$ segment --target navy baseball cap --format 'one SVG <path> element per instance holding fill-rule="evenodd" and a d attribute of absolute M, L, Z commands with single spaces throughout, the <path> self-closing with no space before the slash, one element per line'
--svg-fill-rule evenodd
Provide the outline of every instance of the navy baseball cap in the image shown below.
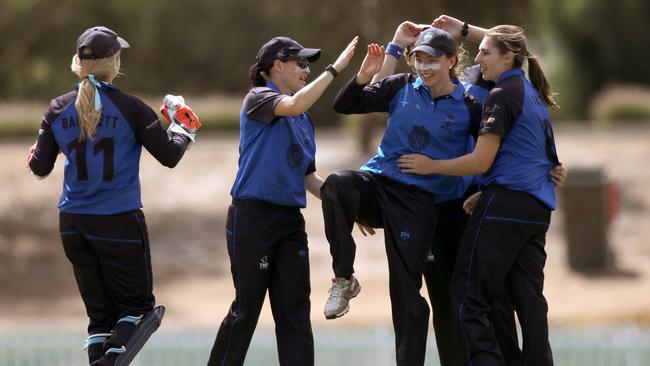
<path fill-rule="evenodd" d="M 125 40 L 117 35 L 115 32 L 108 28 L 103 26 L 98 26 L 87 29 L 77 40 L 77 54 L 80 59 L 99 59 L 109 57 L 113 55 L 123 48 L 129 48 L 129 43 Z M 92 52 L 89 54 L 85 54 L 81 52 L 83 47 L 89 47 Z"/>
<path fill-rule="evenodd" d="M 310 63 L 318 60 L 321 53 L 321 49 L 305 48 L 293 39 L 286 37 L 275 37 L 263 45 L 258 52 L 256 59 L 259 66 L 263 71 L 270 68 L 275 60 L 286 60 L 300 58 L 306 58 Z"/>
<path fill-rule="evenodd" d="M 452 36 L 447 32 L 438 28 L 428 28 L 421 32 L 411 52 L 422 51 L 434 57 L 440 57 L 443 55 L 452 55 L 456 53 L 456 44 Z"/>

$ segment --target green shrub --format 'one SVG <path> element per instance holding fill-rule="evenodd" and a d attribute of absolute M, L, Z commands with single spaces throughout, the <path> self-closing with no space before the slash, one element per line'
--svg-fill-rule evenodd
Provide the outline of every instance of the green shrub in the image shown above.
<path fill-rule="evenodd" d="M 650 87 L 635 85 L 613 85 L 605 87 L 591 102 L 590 113 L 591 118 L 598 121 L 619 121 L 623 120 L 644 121 L 650 121 Z"/>

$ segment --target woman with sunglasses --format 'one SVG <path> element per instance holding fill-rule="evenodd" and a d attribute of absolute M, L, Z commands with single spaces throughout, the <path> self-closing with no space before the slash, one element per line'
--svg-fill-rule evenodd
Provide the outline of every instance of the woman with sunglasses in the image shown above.
<path fill-rule="evenodd" d="M 502 288 L 506 288 L 513 302 L 522 329 L 523 351 L 526 365 L 553 365 L 552 354 L 548 339 L 547 303 L 543 293 L 545 254 L 545 236 L 556 201 L 553 179 L 548 176 L 548 170 L 559 165 L 548 107 L 556 107 L 548 83 L 535 56 L 528 51 L 524 31 L 517 26 L 503 25 L 486 30 L 465 25 L 454 18 L 443 16 L 444 21 L 439 23 L 449 29 L 464 29 L 474 35 L 484 34 L 475 60 L 480 66 L 483 78 L 497 83 L 489 94 L 483 109 L 482 122 L 476 147 L 472 153 L 454 159 L 434 160 L 420 154 L 408 154 L 399 159 L 399 164 L 403 172 L 419 174 L 443 174 L 457 176 L 472 174 L 483 174 L 485 190 L 465 204 L 473 212 L 462 240 L 452 282 L 452 290 L 456 299 L 470 365 L 506 365 L 496 341 L 492 324 L 487 314 L 493 306 L 496 296 Z M 529 80 L 524 77 L 523 64 L 528 63 Z"/>
<path fill-rule="evenodd" d="M 249 69 L 252 87 L 244 99 L 240 117 L 240 149 L 239 168 L 231 193 L 233 200 L 228 212 L 226 234 L 235 294 L 235 298 L 228 313 L 221 324 L 207 365 L 242 365 L 257 323 L 266 292 L 269 292 L 271 308 L 276 326 L 277 347 L 280 365 L 314 365 L 314 349 L 310 318 L 310 302 L 309 253 L 304 221 L 300 209 L 306 207 L 306 190 L 319 198 L 322 179 L 316 174 L 314 130 L 306 110 L 315 103 L 336 75 L 346 68 L 354 53 L 359 37 L 354 38 L 334 63 L 328 66 L 313 82 L 305 84 L 310 72 L 310 64 L 319 59 L 322 50 L 304 47 L 288 37 L 275 37 L 262 46 L 257 54 L 256 63 Z"/>

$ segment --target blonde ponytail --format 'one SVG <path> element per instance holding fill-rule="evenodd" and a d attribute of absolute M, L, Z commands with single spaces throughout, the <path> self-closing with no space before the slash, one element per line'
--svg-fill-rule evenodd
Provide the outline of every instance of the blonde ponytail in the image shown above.
<path fill-rule="evenodd" d="M 95 86 L 89 79 L 89 75 L 93 75 L 96 80 L 110 83 L 119 74 L 120 64 L 120 52 L 109 57 L 100 59 L 79 59 L 77 54 L 73 55 L 71 66 L 72 72 L 78 76 L 80 80 L 77 98 L 75 104 L 77 111 L 80 130 L 79 142 L 88 138 L 92 140 L 95 136 L 97 125 L 101 118 L 102 108 L 95 110 Z M 90 52 L 90 48 L 84 48 L 82 52 Z"/>

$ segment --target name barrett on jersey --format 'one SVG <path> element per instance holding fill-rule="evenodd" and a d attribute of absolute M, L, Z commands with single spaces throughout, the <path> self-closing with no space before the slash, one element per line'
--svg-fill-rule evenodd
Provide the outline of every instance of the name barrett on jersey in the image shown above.
<path fill-rule="evenodd" d="M 96 127 L 101 127 L 116 128 L 118 121 L 120 117 L 111 115 L 102 114 L 98 123 Z M 69 116 L 62 116 L 61 120 L 62 128 L 65 129 L 79 127 L 78 121 L 73 114 Z"/>

